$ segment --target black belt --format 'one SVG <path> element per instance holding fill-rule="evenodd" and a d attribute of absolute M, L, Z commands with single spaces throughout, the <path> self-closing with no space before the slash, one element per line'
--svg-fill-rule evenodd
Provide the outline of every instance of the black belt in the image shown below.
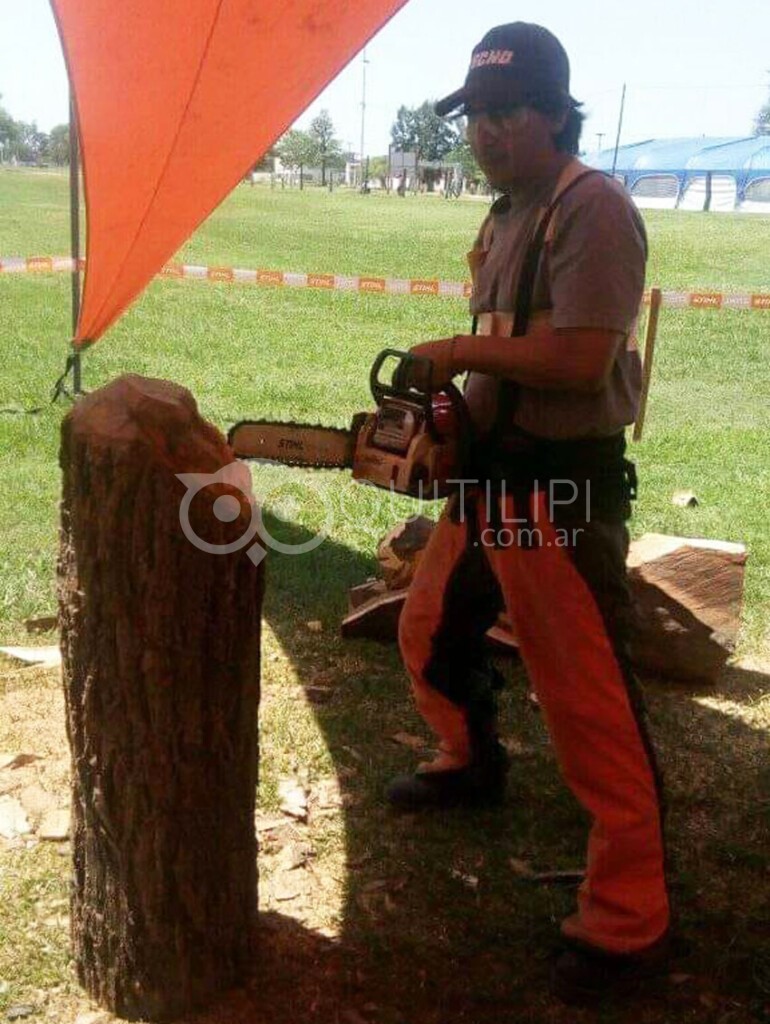
<path fill-rule="evenodd" d="M 523 525 L 520 535 L 524 538 L 523 547 L 537 546 L 529 510 L 531 494 L 536 490 L 547 493 L 551 512 L 557 509 L 560 522 L 576 522 L 594 518 L 614 522 L 626 521 L 631 515 L 631 501 L 637 497 L 637 478 L 634 463 L 625 458 L 626 439 L 622 432 L 606 437 L 555 441 L 536 437 L 523 431 L 506 431 L 505 436 L 489 437 L 472 448 L 463 478 L 467 482 L 450 506 L 450 513 L 456 522 L 462 514 L 469 514 L 481 495 L 485 495 L 488 503 L 487 516 L 496 534 L 500 526 L 500 507 L 503 496 L 512 497 L 517 520 Z M 563 484 L 571 484 L 569 502 L 558 488 Z"/>

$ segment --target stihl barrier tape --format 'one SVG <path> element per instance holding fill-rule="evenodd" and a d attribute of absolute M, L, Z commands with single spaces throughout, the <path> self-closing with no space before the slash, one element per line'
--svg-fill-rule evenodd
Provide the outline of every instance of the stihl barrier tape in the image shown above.
<path fill-rule="evenodd" d="M 468 298 L 471 293 L 471 282 L 453 282 L 428 279 L 406 279 L 374 276 L 295 272 L 264 269 L 247 269 L 219 266 L 206 266 L 179 264 L 168 264 L 160 272 L 159 277 L 178 279 L 194 279 L 206 281 L 253 284 L 270 287 L 313 288 L 319 289 L 416 296 L 433 296 L 459 298 Z M 727 293 L 708 291 L 685 292 L 662 290 L 661 306 L 674 308 L 770 310 L 770 293 Z M 74 266 L 71 257 L 0 258 L 0 274 L 60 272 L 71 272 Z M 644 304 L 649 305 L 650 291 L 644 293 Z M 80 269 L 85 268 L 85 260 L 80 260 Z"/>

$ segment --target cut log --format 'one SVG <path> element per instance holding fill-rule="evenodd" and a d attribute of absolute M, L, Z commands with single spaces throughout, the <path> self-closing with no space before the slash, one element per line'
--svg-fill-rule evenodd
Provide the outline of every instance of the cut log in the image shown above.
<path fill-rule="evenodd" d="M 389 589 L 395 589 L 408 586 L 414 575 L 422 553 L 435 526 L 435 522 L 427 517 L 419 516 L 400 524 L 389 532 L 379 544 L 377 554 L 383 577 Z"/>
<path fill-rule="evenodd" d="M 628 562 L 630 583 L 637 613 L 637 629 L 632 651 L 635 664 L 641 669 L 659 673 L 669 677 L 697 681 L 714 681 L 734 650 L 739 629 L 747 554 L 744 545 L 720 541 L 675 537 L 659 534 L 646 534 L 631 545 Z"/>
<path fill-rule="evenodd" d="M 352 587 L 349 592 L 349 611 L 351 612 L 363 605 L 373 598 L 377 597 L 388 591 L 388 587 L 384 580 L 371 578 L 362 584 Z"/>
<path fill-rule="evenodd" d="M 46 616 L 28 619 L 25 623 L 26 629 L 28 633 L 33 633 L 44 632 L 56 629 L 58 624 L 57 616 Z"/>
<path fill-rule="evenodd" d="M 637 630 L 632 650 L 634 663 L 640 671 L 658 673 L 677 680 L 714 681 L 735 648 L 740 622 L 746 555 L 745 546 L 726 542 L 648 534 L 631 544 L 628 562 L 631 592 L 637 615 Z M 419 533 L 408 538 L 407 557 L 401 557 L 398 546 L 402 534 L 398 528 L 385 537 L 380 548 L 386 554 L 389 572 L 384 580 L 368 582 L 351 593 L 351 610 L 342 623 L 343 637 L 365 637 L 389 643 L 397 638 L 398 620 L 419 556 L 419 542 L 427 543 L 433 523 L 425 519 Z M 497 652 L 516 652 L 517 642 L 509 620 L 503 615 L 486 637 Z"/>
<path fill-rule="evenodd" d="M 366 600 L 353 607 L 342 621 L 341 628 L 342 636 L 347 639 L 371 639 L 384 643 L 390 643 L 397 639 L 400 614 L 407 595 L 407 589 L 389 590 L 384 587 Z"/>
<path fill-rule="evenodd" d="M 189 1012 L 243 981 L 252 965 L 257 882 L 254 810 L 258 760 L 257 737 L 262 571 L 258 558 L 240 542 L 252 517 L 248 471 L 237 465 L 220 476 L 234 456 L 220 433 L 201 418 L 191 393 L 167 382 L 126 376 L 80 400 L 63 422 L 61 456 L 63 475 L 62 531 L 59 570 L 59 611 L 68 733 L 72 758 L 72 852 L 71 937 L 79 981 L 98 1004 L 123 1018 L 167 1021 Z M 200 549 L 206 545 L 231 545 L 227 553 Z"/>

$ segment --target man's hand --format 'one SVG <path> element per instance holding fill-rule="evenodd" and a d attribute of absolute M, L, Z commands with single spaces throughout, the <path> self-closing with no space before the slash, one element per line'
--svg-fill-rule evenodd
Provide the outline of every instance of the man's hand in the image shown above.
<path fill-rule="evenodd" d="M 418 363 L 406 363 L 399 372 L 398 382 L 400 386 L 413 387 L 419 390 L 440 390 L 446 386 L 459 371 L 454 364 L 454 352 L 456 339 L 453 337 L 421 343 L 410 348 L 410 355 L 432 361 L 432 371 L 427 365 Z"/>

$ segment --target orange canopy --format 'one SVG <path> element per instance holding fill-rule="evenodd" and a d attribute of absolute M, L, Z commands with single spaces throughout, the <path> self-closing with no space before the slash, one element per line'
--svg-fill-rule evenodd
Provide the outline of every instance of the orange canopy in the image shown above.
<path fill-rule="evenodd" d="M 98 339 L 178 248 L 286 128 L 405 0 L 117 0 L 51 0 L 59 27 L 78 110 L 88 226 L 86 271 L 76 345 L 81 347 Z"/>

